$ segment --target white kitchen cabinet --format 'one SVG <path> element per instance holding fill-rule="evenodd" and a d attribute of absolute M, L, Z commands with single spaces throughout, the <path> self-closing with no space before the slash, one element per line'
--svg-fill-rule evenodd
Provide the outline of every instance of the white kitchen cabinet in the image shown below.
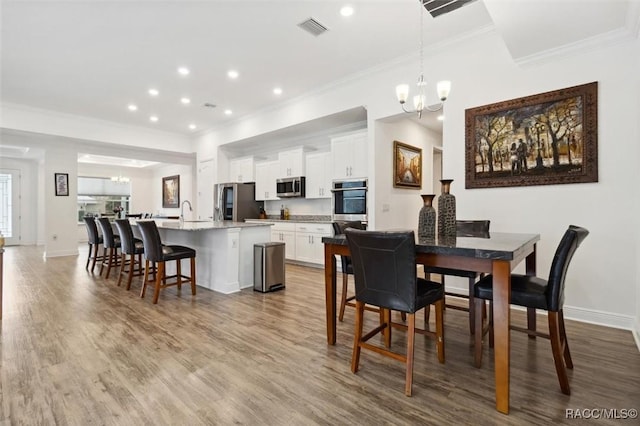
<path fill-rule="evenodd" d="M 324 246 L 322 242 L 322 237 L 328 236 L 332 236 L 332 226 L 329 224 L 296 223 L 296 256 L 295 260 L 309 263 L 320 264 L 324 264 Z"/>
<path fill-rule="evenodd" d="M 332 171 L 332 164 L 331 153 L 325 152 L 321 153 L 308 154 L 306 157 L 306 199 L 312 199 L 331 198 Z"/>
<path fill-rule="evenodd" d="M 229 163 L 229 182 L 254 182 L 255 180 L 254 161 L 253 157 L 248 157 L 246 158 L 232 159 Z"/>
<path fill-rule="evenodd" d="M 279 152 L 278 156 L 278 160 L 280 163 L 280 172 L 278 178 L 291 177 L 305 176 L 305 166 L 304 151 L 302 147 L 296 149 Z"/>
<path fill-rule="evenodd" d="M 333 170 L 333 179 L 368 178 L 367 163 L 367 135 L 366 131 L 361 131 L 333 137 L 331 139 L 331 143 Z"/>
<path fill-rule="evenodd" d="M 285 244 L 285 259 L 291 260 L 295 260 L 296 250 L 295 223 L 287 222 L 275 222 L 271 230 L 271 241 L 284 242 Z"/>
<path fill-rule="evenodd" d="M 255 168 L 255 196 L 257 201 L 275 200 L 279 200 L 276 194 L 277 187 L 276 185 L 276 181 L 279 168 L 279 161 L 269 161 L 267 162 L 256 163 Z"/>

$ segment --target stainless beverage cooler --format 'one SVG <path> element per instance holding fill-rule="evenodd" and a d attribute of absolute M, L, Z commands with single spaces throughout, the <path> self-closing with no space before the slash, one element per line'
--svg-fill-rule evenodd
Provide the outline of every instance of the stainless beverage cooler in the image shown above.
<path fill-rule="evenodd" d="M 264 243 L 254 244 L 254 291 L 269 292 L 285 288 L 285 243 L 281 242 L 266 242 Z"/>

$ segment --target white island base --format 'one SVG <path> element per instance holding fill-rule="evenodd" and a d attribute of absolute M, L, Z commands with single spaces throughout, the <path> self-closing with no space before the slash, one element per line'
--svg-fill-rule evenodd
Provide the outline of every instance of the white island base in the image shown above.
<path fill-rule="evenodd" d="M 244 288 L 253 287 L 253 244 L 269 242 L 271 238 L 270 224 L 265 224 L 230 222 L 190 222 L 166 221 L 156 220 L 163 244 L 171 244 L 188 246 L 196 250 L 196 281 L 197 285 L 225 294 L 237 292 Z M 175 273 L 174 261 L 167 265 L 167 274 Z M 188 262 L 182 264 L 182 271 L 189 271 Z"/>

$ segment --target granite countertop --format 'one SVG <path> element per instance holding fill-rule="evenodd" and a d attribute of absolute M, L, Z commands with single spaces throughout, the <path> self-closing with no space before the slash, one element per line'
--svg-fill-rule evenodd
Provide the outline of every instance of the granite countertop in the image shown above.
<path fill-rule="evenodd" d="M 268 222 L 272 223 L 277 222 L 285 222 L 308 223 L 319 223 L 328 224 L 332 223 L 331 216 L 327 215 L 318 215 L 314 216 L 310 215 L 292 215 L 288 220 L 284 220 L 274 216 L 272 217 L 267 217 L 267 219 L 247 219 L 247 220 L 259 222 Z"/>
<path fill-rule="evenodd" d="M 220 221 L 216 222 L 212 221 L 184 221 L 182 224 L 178 221 L 157 221 L 157 227 L 161 229 L 168 229 L 190 231 L 212 230 L 216 230 L 234 228 L 242 228 L 266 226 L 270 226 L 269 223 L 259 223 L 254 222 L 252 223 L 240 222 Z"/>

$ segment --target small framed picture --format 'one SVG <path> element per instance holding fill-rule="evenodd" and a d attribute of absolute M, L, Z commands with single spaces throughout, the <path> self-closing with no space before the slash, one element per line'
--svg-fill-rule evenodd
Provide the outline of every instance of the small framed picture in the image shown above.
<path fill-rule="evenodd" d="M 69 175 L 66 173 L 54 173 L 55 181 L 55 196 L 69 196 Z"/>
<path fill-rule="evenodd" d="M 393 186 L 397 188 L 421 189 L 422 177 L 422 149 L 408 145 L 398 141 L 394 141 L 394 177 Z"/>
<path fill-rule="evenodd" d="M 175 208 L 179 207 L 180 199 L 180 178 L 178 174 L 173 176 L 165 177 L 162 178 L 162 200 L 163 208 Z"/>

